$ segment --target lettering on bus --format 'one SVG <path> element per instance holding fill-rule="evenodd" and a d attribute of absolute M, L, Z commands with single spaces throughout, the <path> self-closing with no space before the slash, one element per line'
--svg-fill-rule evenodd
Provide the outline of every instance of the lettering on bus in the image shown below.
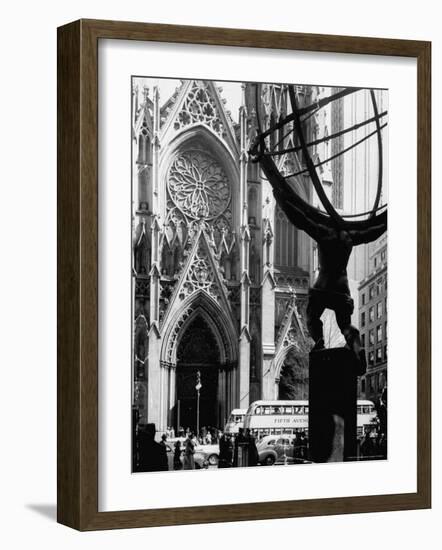
<path fill-rule="evenodd" d="M 280 418 L 273 418 L 274 424 L 286 424 L 301 423 L 305 422 L 305 420 L 301 418 L 291 417 L 285 417 Z"/>

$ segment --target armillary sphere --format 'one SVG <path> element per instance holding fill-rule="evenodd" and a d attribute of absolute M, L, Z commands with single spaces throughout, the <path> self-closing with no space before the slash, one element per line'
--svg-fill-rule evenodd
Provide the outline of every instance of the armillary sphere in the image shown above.
<path fill-rule="evenodd" d="M 387 204 L 380 205 L 382 189 L 383 159 L 382 131 L 387 125 L 387 111 L 379 112 L 374 91 L 370 89 L 373 116 L 358 123 L 316 140 L 307 141 L 304 130 L 305 122 L 319 110 L 332 102 L 361 90 L 363 88 L 344 88 L 329 96 L 321 98 L 310 104 L 298 107 L 296 85 L 288 85 L 288 90 L 292 112 L 267 128 L 262 127 L 262 84 L 256 84 L 256 112 L 258 133 L 249 152 L 253 162 L 259 162 L 266 177 L 272 184 L 274 190 L 285 195 L 313 221 L 320 223 L 333 224 L 344 230 L 361 230 L 378 225 L 386 224 L 387 212 Z M 377 137 L 378 166 L 377 191 L 372 209 L 366 212 L 349 215 L 342 215 L 337 212 L 325 192 L 316 169 L 351 150 L 373 136 Z M 354 143 L 331 156 L 315 163 L 310 155 L 310 148 L 324 142 L 329 141 L 372 123 L 376 128 Z M 297 176 L 308 173 L 323 209 L 319 209 L 303 200 L 291 184 Z M 282 175 L 277 166 L 274 159 L 288 153 L 297 153 L 301 151 L 306 166 L 293 173 Z M 292 132 L 294 146 L 286 148 L 280 146 Z M 270 148 L 269 144 L 272 133 L 274 145 Z"/>

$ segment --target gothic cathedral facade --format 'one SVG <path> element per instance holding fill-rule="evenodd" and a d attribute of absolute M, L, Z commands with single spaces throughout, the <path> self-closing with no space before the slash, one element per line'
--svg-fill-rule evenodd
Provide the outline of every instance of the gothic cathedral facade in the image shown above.
<path fill-rule="evenodd" d="M 314 272 L 314 252 L 309 237 L 293 227 L 275 203 L 270 187 L 256 164 L 249 162 L 248 149 L 255 134 L 257 111 L 270 125 L 287 113 L 286 88 L 282 85 L 263 85 L 258 106 L 255 84 L 237 84 L 241 97 L 238 121 L 233 121 L 222 97 L 222 89 L 213 81 L 183 80 L 169 99 L 160 105 L 159 89 L 140 89 L 134 80 L 132 118 L 133 179 L 132 183 L 133 293 L 133 405 L 140 423 L 154 422 L 160 432 L 168 426 L 195 427 L 197 373 L 201 380 L 200 403 L 200 425 L 222 428 L 234 408 L 246 409 L 255 399 L 302 399 L 308 396 L 307 356 L 310 343 L 305 326 L 305 309 L 308 291 Z M 288 174 L 302 167 L 302 159 L 289 153 L 280 159 L 280 170 Z M 297 183 L 305 200 L 314 201 L 308 179 L 299 177 Z M 324 127 L 312 116 L 308 130 L 311 139 Z M 299 94 L 306 101 L 312 101 L 313 87 L 299 87 Z M 291 135 L 275 137 L 285 149 L 290 146 Z"/>

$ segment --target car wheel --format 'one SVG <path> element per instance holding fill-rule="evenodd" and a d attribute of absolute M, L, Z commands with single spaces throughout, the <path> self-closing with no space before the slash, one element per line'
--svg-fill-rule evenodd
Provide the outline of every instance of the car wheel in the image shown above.
<path fill-rule="evenodd" d="M 272 455 L 268 455 L 270 456 L 265 457 L 264 462 L 263 460 L 264 465 L 269 466 L 273 465 L 275 461 L 275 459 Z"/>
<path fill-rule="evenodd" d="M 209 465 L 210 465 L 214 466 L 218 464 L 218 456 L 215 454 L 213 454 L 208 457 L 208 461 Z"/>

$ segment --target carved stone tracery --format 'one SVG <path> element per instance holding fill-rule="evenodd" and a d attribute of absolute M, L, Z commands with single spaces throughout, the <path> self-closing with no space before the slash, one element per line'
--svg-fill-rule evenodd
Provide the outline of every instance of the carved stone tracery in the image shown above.
<path fill-rule="evenodd" d="M 182 107 L 174 123 L 174 128 L 178 130 L 193 124 L 204 124 L 210 128 L 219 135 L 223 136 L 225 129 L 218 112 L 216 104 L 205 83 L 201 81 L 194 81 L 185 99 Z"/>
<path fill-rule="evenodd" d="M 184 152 L 177 156 L 169 169 L 168 186 L 169 197 L 180 211 L 189 219 L 214 219 L 221 215 L 230 206 L 231 191 L 228 179 L 221 165 L 210 155 L 204 151 L 192 149 Z"/>
<path fill-rule="evenodd" d="M 203 290 L 217 302 L 220 302 L 221 296 L 220 291 L 210 259 L 208 257 L 206 248 L 200 243 L 197 250 L 192 260 L 192 263 L 188 271 L 180 292 L 180 298 L 183 299 L 199 290 Z"/>

